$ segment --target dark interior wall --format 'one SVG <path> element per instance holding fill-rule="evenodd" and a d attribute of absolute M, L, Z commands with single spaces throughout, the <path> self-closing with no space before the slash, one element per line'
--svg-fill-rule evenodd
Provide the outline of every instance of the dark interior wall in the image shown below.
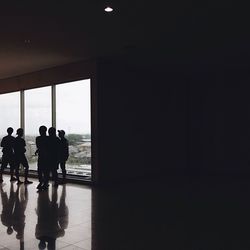
<path fill-rule="evenodd" d="M 161 176 L 173 171 L 181 174 L 186 167 L 187 159 L 187 101 L 186 88 L 187 76 L 166 67 L 165 72 L 161 70 L 151 69 L 136 66 L 130 62 L 116 59 L 111 59 L 101 60 L 98 65 L 97 75 L 98 83 L 97 97 L 98 103 L 98 124 L 99 178 L 100 182 L 104 182 L 135 179 L 140 178 Z"/>
<path fill-rule="evenodd" d="M 226 7 L 210 8 L 206 6 L 195 8 L 192 13 L 192 47 L 190 47 L 192 62 L 192 76 L 188 93 L 189 115 L 188 127 L 189 148 L 189 159 L 188 164 L 193 173 L 199 174 L 201 172 L 207 173 L 234 174 L 244 174 L 249 173 L 249 103 L 249 94 L 250 90 L 249 81 L 249 49 L 250 35 L 248 31 L 249 16 L 246 9 L 236 10 L 229 2 Z"/>
<path fill-rule="evenodd" d="M 184 175 L 216 174 L 227 175 L 246 174 L 250 173 L 249 164 L 249 118 L 248 111 L 250 107 L 249 94 L 250 90 L 249 81 L 249 70 L 246 64 L 238 64 L 238 60 L 233 60 L 229 63 L 224 62 L 194 64 L 192 70 L 185 69 L 186 66 L 166 64 L 165 70 L 150 69 L 136 66 L 131 63 L 111 60 L 107 60 L 100 63 L 98 69 L 98 93 L 99 147 L 100 181 L 130 178 L 163 176 L 171 174 Z"/>
<path fill-rule="evenodd" d="M 249 71 L 245 66 L 233 64 L 204 65 L 192 72 L 192 79 L 188 93 L 189 115 L 188 127 L 189 135 L 189 160 L 188 164 L 190 169 L 195 174 L 205 173 L 206 174 L 242 174 L 249 173 L 249 116 L 248 112 L 250 103 L 249 98 L 249 93 L 250 89 L 249 82 Z"/>

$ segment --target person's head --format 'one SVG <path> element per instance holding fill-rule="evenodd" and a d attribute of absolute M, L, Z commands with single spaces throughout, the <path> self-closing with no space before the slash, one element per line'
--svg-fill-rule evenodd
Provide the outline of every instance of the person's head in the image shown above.
<path fill-rule="evenodd" d="M 46 135 L 47 129 L 47 127 L 43 125 L 39 127 L 39 131 L 40 135 Z"/>
<path fill-rule="evenodd" d="M 63 130 L 58 130 L 58 135 L 61 139 L 62 138 L 65 136 L 65 131 Z"/>
<path fill-rule="evenodd" d="M 10 126 L 7 130 L 8 135 L 11 135 L 13 132 L 13 128 L 11 127 Z"/>
<path fill-rule="evenodd" d="M 50 127 L 48 131 L 49 136 L 56 136 L 56 129 L 54 127 Z"/>
<path fill-rule="evenodd" d="M 25 131 L 21 128 L 17 129 L 17 130 L 16 134 L 21 137 L 23 136 L 24 132 Z"/>
<path fill-rule="evenodd" d="M 10 235 L 13 233 L 13 230 L 11 226 L 7 228 L 7 234 Z"/>

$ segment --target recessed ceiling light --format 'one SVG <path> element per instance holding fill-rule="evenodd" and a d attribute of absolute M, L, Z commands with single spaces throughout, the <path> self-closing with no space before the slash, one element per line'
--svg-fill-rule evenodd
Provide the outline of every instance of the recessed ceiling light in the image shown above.
<path fill-rule="evenodd" d="M 104 9 L 106 13 L 107 12 L 112 12 L 113 10 L 113 8 L 109 6 L 108 6 Z"/>

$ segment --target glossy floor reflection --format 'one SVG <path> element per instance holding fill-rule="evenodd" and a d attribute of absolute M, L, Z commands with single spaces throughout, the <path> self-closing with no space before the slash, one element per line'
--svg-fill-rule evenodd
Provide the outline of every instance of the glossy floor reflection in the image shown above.
<path fill-rule="evenodd" d="M 0 206 L 1 219 L 0 228 L 0 249 L 44 249 L 45 243 L 48 250 L 48 241 L 51 249 L 77 250 L 81 249 L 90 250 L 158 250 L 168 249 L 175 250 L 190 249 L 194 250 L 213 249 L 250 249 L 250 204 L 249 200 L 250 188 L 249 176 L 177 177 L 170 177 L 155 181 L 146 181 L 106 187 L 89 187 L 81 185 L 71 184 L 60 186 L 57 191 L 50 186 L 49 191 L 38 194 L 36 190 L 37 181 L 26 187 L 22 184 L 18 190 L 16 183 L 12 185 L 6 175 L 0 189 L 1 193 Z"/>
<path fill-rule="evenodd" d="M 57 190 L 50 186 L 48 192 L 36 193 L 37 180 L 33 179 L 34 183 L 27 186 L 22 185 L 18 188 L 16 183 L 11 184 L 8 176 L 4 176 L 4 182 L 0 188 L 1 193 L 0 208 L 1 215 L 0 232 L 0 250 L 5 249 L 17 250 L 22 249 L 33 249 L 96 250 L 119 250 L 186 249 L 189 229 L 187 226 L 189 197 L 190 191 L 184 181 L 171 180 L 160 182 L 138 182 L 107 187 L 90 187 L 82 185 L 70 184 L 59 186 Z"/>
<path fill-rule="evenodd" d="M 170 178 L 155 182 L 149 181 L 129 183 L 120 185 L 101 187 L 90 187 L 82 185 L 70 184 L 59 186 L 57 190 L 50 186 L 48 192 L 36 193 L 37 180 L 33 179 L 34 183 L 26 187 L 22 184 L 18 190 L 16 183 L 11 184 L 8 176 L 4 176 L 4 182 L 0 188 L 1 193 L 0 206 L 1 219 L 0 228 L 0 250 L 5 249 L 17 250 L 22 249 L 32 249 L 97 250 L 140 250 L 183 249 L 204 249 L 198 245 L 198 248 L 190 248 L 191 244 L 193 226 L 197 224 L 193 211 L 197 211 L 192 207 L 191 184 L 187 179 L 175 178 Z"/>
<path fill-rule="evenodd" d="M 33 184 L 25 186 L 23 184 L 19 186 L 15 183 L 11 183 L 8 176 L 4 176 L 4 183 L 0 184 L 0 191 L 1 195 L 0 204 L 1 221 L 0 226 L 0 249 L 12 249 L 16 250 L 21 249 L 75 249 L 80 249 L 91 250 L 91 189 L 85 186 L 69 184 L 59 186 L 57 190 L 50 185 L 49 190 L 37 193 L 36 186 L 38 183 L 35 179 Z"/>

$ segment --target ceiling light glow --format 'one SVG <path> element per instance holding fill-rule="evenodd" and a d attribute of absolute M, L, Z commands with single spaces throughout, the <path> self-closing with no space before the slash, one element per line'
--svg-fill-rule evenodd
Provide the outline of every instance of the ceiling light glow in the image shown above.
<path fill-rule="evenodd" d="M 113 10 L 113 8 L 109 6 L 108 6 L 104 9 L 106 13 L 107 12 L 112 12 Z"/>

